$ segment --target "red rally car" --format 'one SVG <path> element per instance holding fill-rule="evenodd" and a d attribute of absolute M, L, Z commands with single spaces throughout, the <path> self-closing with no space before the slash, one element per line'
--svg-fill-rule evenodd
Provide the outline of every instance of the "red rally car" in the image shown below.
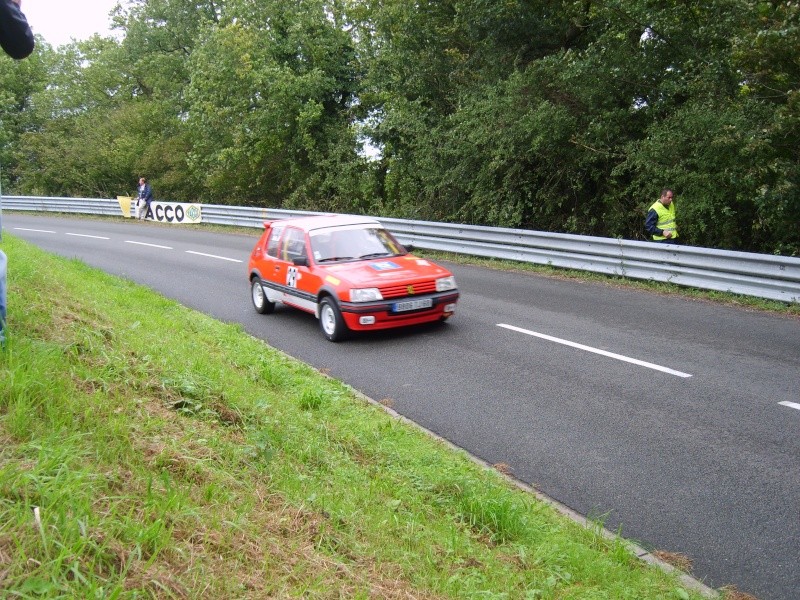
<path fill-rule="evenodd" d="M 248 268 L 252 302 L 258 314 L 272 313 L 278 301 L 316 315 L 326 339 L 339 342 L 350 332 L 392 328 L 444 320 L 453 314 L 459 295 L 454 277 L 447 269 L 412 255 L 376 220 L 364 217 L 325 215 L 264 222 L 265 229 L 252 251 Z"/>

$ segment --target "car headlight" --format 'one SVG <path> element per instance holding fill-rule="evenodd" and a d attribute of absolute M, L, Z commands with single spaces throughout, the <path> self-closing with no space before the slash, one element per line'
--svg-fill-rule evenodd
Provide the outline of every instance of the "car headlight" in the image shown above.
<path fill-rule="evenodd" d="M 355 302 L 367 302 L 371 301 L 382 300 L 383 298 L 378 288 L 365 288 L 361 289 L 350 289 L 350 301 Z"/>
<path fill-rule="evenodd" d="M 442 292 L 451 290 L 456 289 L 456 284 L 454 276 L 447 277 L 436 279 L 436 292 Z"/>

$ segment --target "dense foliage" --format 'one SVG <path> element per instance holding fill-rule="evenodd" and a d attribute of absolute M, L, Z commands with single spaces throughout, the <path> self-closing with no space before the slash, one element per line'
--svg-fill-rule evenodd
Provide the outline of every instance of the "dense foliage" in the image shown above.
<path fill-rule="evenodd" d="M 118 39 L 95 38 L 55 49 L 42 42 L 30 61 L 1 60 L 0 154 L 4 190 L 36 195 L 113 196 L 132 192 L 137 176 L 148 175 L 159 199 L 324 210 L 643 239 L 643 214 L 665 185 L 675 189 L 684 241 L 699 246 L 800 255 L 800 3 L 783 1 L 515 0 L 134 0 L 122 3 L 113 16 Z"/>

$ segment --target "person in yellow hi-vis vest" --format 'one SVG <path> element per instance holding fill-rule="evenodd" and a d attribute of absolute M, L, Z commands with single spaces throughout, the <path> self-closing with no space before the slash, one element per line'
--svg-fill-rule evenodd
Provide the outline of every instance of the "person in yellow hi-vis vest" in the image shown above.
<path fill-rule="evenodd" d="M 645 222 L 645 228 L 648 234 L 652 236 L 652 240 L 657 242 L 677 244 L 680 243 L 677 239 L 679 236 L 677 226 L 675 205 L 673 201 L 674 193 L 672 189 L 668 188 L 664 188 L 659 199 L 651 205 L 647 214 Z"/>

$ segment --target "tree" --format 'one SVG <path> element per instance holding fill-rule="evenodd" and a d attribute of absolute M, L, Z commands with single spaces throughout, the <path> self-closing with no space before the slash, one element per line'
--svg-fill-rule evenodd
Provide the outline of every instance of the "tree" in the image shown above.
<path fill-rule="evenodd" d="M 23 65 L 0 63 L 6 99 L 0 148 L 4 178 L 17 189 L 44 194 L 110 195 L 129 190 L 138 176 L 145 173 L 163 198 L 375 214 L 642 239 L 644 212 L 664 185 L 676 188 L 684 240 L 704 246 L 798 254 L 800 235 L 795 216 L 800 210 L 800 68 L 796 59 L 800 38 L 798 3 L 754 0 L 669 0 L 417 0 L 132 0 L 117 9 L 113 21 L 124 35 L 120 40 L 98 38 L 54 50 L 43 45 L 38 58 Z M 367 157 L 366 143 L 378 149 Z"/>
<path fill-rule="evenodd" d="M 0 187 L 4 193 L 15 192 L 19 190 L 20 163 L 17 151 L 21 136 L 39 126 L 39 121 L 34 109 L 33 98 L 45 88 L 47 80 L 47 65 L 53 58 L 52 49 L 39 38 L 32 54 L 23 61 L 16 61 L 0 52 Z"/>
<path fill-rule="evenodd" d="M 337 177 L 331 177 L 344 150 L 347 163 L 356 158 L 354 134 L 349 125 L 351 108 L 355 95 L 356 67 L 351 39 L 335 22 L 324 2 L 295 3 L 278 0 L 255 4 L 231 5 L 230 24 L 208 30 L 193 54 L 190 64 L 191 81 L 186 94 L 189 103 L 188 122 L 195 150 L 190 161 L 191 168 L 205 181 L 203 195 L 210 199 L 222 197 L 248 203 L 256 202 L 279 206 L 291 195 L 300 203 L 320 201 L 320 194 L 336 197 Z M 332 171 L 326 176 L 319 176 L 324 165 Z"/>

